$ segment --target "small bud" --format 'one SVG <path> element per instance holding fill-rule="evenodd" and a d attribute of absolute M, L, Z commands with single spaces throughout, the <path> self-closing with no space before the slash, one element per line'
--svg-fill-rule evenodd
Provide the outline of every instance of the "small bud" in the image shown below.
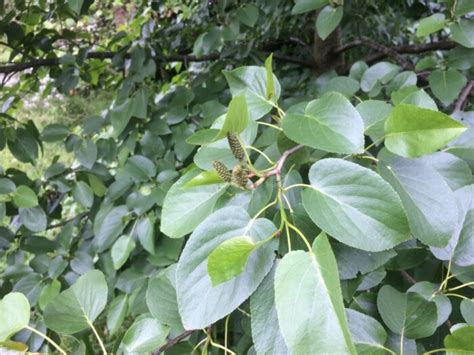
<path fill-rule="evenodd" d="M 235 133 L 229 132 L 228 131 L 227 136 L 228 142 L 234 157 L 240 161 L 243 161 L 245 158 L 245 153 L 243 148 L 240 142 L 238 137 Z"/>
<path fill-rule="evenodd" d="M 213 162 L 213 166 L 219 176 L 226 182 L 231 182 L 232 180 L 232 174 L 222 162 L 216 160 L 214 161 Z"/>

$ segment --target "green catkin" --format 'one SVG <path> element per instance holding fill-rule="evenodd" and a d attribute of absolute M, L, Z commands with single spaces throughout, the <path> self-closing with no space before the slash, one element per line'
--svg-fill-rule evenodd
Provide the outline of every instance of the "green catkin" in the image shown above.
<path fill-rule="evenodd" d="M 240 165 L 238 165 L 233 168 L 232 173 L 232 183 L 237 186 L 242 188 L 246 188 L 247 187 L 248 177 L 248 170 Z"/>
<path fill-rule="evenodd" d="M 245 158 L 245 153 L 243 148 L 240 142 L 238 137 L 235 133 L 229 132 L 227 134 L 227 139 L 232 152 L 235 158 L 239 160 L 239 161 L 243 161 Z"/>
<path fill-rule="evenodd" d="M 231 182 L 232 180 L 232 174 L 222 162 L 216 160 L 214 161 L 213 162 L 213 167 L 216 171 L 219 176 L 226 182 Z"/>

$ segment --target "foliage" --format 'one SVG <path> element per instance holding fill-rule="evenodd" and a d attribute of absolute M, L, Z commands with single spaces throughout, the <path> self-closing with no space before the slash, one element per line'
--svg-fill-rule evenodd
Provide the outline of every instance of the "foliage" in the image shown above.
<path fill-rule="evenodd" d="M 78 353 L 137 353 L 313 354 L 322 353 L 399 354 L 473 351 L 474 325 L 474 159 L 473 50 L 474 6 L 471 0 L 419 1 L 308 0 L 97 2 L 86 0 L 35 2 L 0 2 L 1 90 L 0 151 L 0 351 Z M 49 106 L 27 105 L 34 96 Z"/>

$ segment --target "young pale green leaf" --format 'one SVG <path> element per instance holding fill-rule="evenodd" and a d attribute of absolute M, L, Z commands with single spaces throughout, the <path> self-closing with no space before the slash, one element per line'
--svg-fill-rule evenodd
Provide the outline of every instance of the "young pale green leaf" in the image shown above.
<path fill-rule="evenodd" d="M 461 313 L 463 317 L 467 324 L 474 326 L 474 299 L 463 299 L 460 306 Z"/>
<path fill-rule="evenodd" d="M 454 101 L 459 95 L 461 91 L 465 85 L 467 81 L 465 76 L 455 69 L 450 69 L 443 71 L 439 70 L 433 71 L 430 75 L 428 79 L 431 89 L 433 93 L 444 105 L 448 105 Z"/>
<path fill-rule="evenodd" d="M 385 147 L 394 153 L 408 158 L 412 158 L 431 153 L 443 147 L 449 142 L 457 137 L 466 130 L 465 126 L 443 113 L 406 104 L 401 104 L 394 108 L 385 123 Z"/>
<path fill-rule="evenodd" d="M 257 246 L 250 237 L 244 236 L 240 236 L 225 241 L 219 245 L 209 254 L 207 267 L 213 288 L 231 279 L 240 274 L 245 268 L 248 260 L 251 254 L 257 247 Z"/>
<path fill-rule="evenodd" d="M 227 184 L 220 184 L 204 185 L 192 187 L 186 187 L 186 184 L 202 172 L 198 169 L 193 169 L 181 177 L 169 190 L 164 201 L 160 227 L 162 232 L 172 238 L 180 238 L 189 233 L 211 213 L 218 198 L 223 194 L 227 187 Z"/>
<path fill-rule="evenodd" d="M 359 82 L 352 78 L 344 76 L 337 76 L 328 81 L 322 89 L 321 92 L 323 94 L 330 92 L 337 92 L 343 95 L 347 98 L 351 98 L 360 88 Z"/>
<path fill-rule="evenodd" d="M 120 269 L 125 263 L 133 250 L 135 249 L 136 244 L 132 236 L 124 235 L 117 239 L 111 249 L 111 254 L 113 265 L 116 270 Z"/>
<path fill-rule="evenodd" d="M 126 315 L 128 311 L 128 301 L 129 299 L 127 294 L 122 294 L 114 299 L 110 304 L 108 308 L 106 321 L 107 323 L 107 327 L 111 335 L 115 334 L 119 330 L 122 325 Z"/>
<path fill-rule="evenodd" d="M 30 305 L 27 298 L 21 293 L 17 292 L 13 292 L 6 295 L 0 302 L 0 343 L 9 340 L 11 336 L 28 326 L 30 319 Z"/>
<path fill-rule="evenodd" d="M 309 102 L 305 109 L 304 115 L 294 113 L 290 111 L 285 115 L 282 126 L 285 134 L 292 140 L 298 143 L 306 145 L 314 148 L 337 153 L 360 153 L 363 151 L 364 139 L 363 135 L 364 127 L 363 121 L 357 111 L 352 105 L 349 100 L 339 93 L 332 92 L 324 95 L 319 99 Z"/>
<path fill-rule="evenodd" d="M 443 248 L 438 248 L 432 247 L 431 251 L 437 259 L 448 261 L 450 260 L 460 266 L 467 266 L 474 265 L 474 185 L 470 185 L 459 189 L 454 192 L 457 206 L 457 221 L 454 225 L 454 231 L 450 237 L 448 244 Z"/>
<path fill-rule="evenodd" d="M 465 47 L 470 48 L 474 48 L 474 21 L 471 19 L 463 19 L 456 23 L 450 26 L 451 35 L 454 41 L 460 44 Z"/>
<path fill-rule="evenodd" d="M 90 327 L 106 306 L 107 300 L 108 287 L 103 273 L 98 270 L 92 270 L 78 278 L 72 286 L 55 297 L 46 307 L 44 314 L 44 319 L 47 327 L 60 334 L 72 334 L 81 331 Z"/>
<path fill-rule="evenodd" d="M 88 184 L 82 181 L 78 181 L 74 187 L 72 192 L 74 199 L 82 205 L 87 208 L 89 208 L 93 205 L 94 195 L 92 190 Z"/>
<path fill-rule="evenodd" d="M 273 54 L 270 54 L 265 61 L 266 79 L 266 98 L 269 100 L 273 99 L 272 98 L 275 94 L 275 90 L 273 77 L 272 62 L 273 58 Z"/>
<path fill-rule="evenodd" d="M 392 110 L 392 106 L 384 101 L 376 100 L 366 100 L 356 106 L 356 108 L 360 115 L 364 123 L 365 134 L 369 136 L 375 142 L 380 141 L 384 135 L 384 123 L 387 118 Z"/>
<path fill-rule="evenodd" d="M 399 198 L 391 186 L 377 174 L 371 170 L 345 160 L 329 158 L 321 160 L 314 164 L 309 171 L 309 178 L 312 188 L 305 189 L 302 194 L 303 204 L 311 219 L 322 229 L 341 242 L 352 247 L 368 251 L 381 251 L 391 248 L 404 241 L 409 239 L 409 230 L 407 220 Z"/>
<path fill-rule="evenodd" d="M 408 220 L 413 236 L 428 245 L 436 247 L 445 247 L 454 232 L 458 220 L 456 203 L 454 194 L 440 175 L 432 168 L 420 161 L 401 158 L 397 158 L 387 165 L 380 163 L 379 168 L 380 172 L 384 179 L 389 182 L 398 194 L 407 213 Z"/>
<path fill-rule="evenodd" d="M 18 207 L 23 208 L 29 208 L 34 207 L 38 205 L 38 199 L 35 192 L 30 188 L 28 186 L 22 185 L 18 186 L 14 194 L 13 199 L 14 202 Z"/>
<path fill-rule="evenodd" d="M 303 13 L 318 9 L 328 4 L 328 0 L 295 0 L 295 4 L 291 12 L 292 15 L 300 14 Z"/>
<path fill-rule="evenodd" d="M 81 142 L 74 150 L 74 153 L 77 159 L 84 167 L 91 170 L 93 166 L 97 159 L 98 151 L 96 144 L 92 140 L 86 139 Z"/>
<path fill-rule="evenodd" d="M 427 36 L 444 28 L 446 22 L 445 15 L 440 13 L 436 13 L 428 17 L 421 19 L 416 32 L 416 37 L 423 37 Z"/>
<path fill-rule="evenodd" d="M 158 322 L 158 320 L 151 318 L 141 318 L 134 322 L 130 328 L 126 332 L 119 347 L 119 353 L 129 354 L 144 353 L 150 353 L 158 348 L 165 343 L 169 332 L 169 327 Z"/>
<path fill-rule="evenodd" d="M 69 0 L 67 1 L 69 6 L 77 15 L 79 14 L 83 4 L 83 0 Z"/>
<path fill-rule="evenodd" d="M 324 40 L 336 29 L 340 22 L 342 18 L 343 14 L 343 6 L 332 7 L 328 5 L 321 10 L 318 15 L 316 22 L 316 28 L 319 36 Z"/>
<path fill-rule="evenodd" d="M 380 290 L 377 297 L 377 307 L 382 319 L 389 329 L 395 333 L 413 339 L 422 338 L 430 336 L 435 332 L 437 325 L 437 309 L 435 303 L 425 300 L 421 295 L 414 293 L 408 293 L 406 294 L 399 292 L 389 285 L 385 285 Z"/>
<path fill-rule="evenodd" d="M 58 280 L 54 279 L 47 285 L 43 288 L 41 292 L 38 300 L 38 304 L 43 311 L 47 305 L 48 304 L 49 304 L 52 299 L 59 294 L 61 288 L 61 284 Z"/>
<path fill-rule="evenodd" d="M 240 7 L 237 11 L 237 16 L 240 22 L 250 27 L 254 27 L 254 26 L 258 19 L 259 15 L 259 11 L 257 7 L 255 5 L 251 4 L 245 4 L 244 6 Z"/>
<path fill-rule="evenodd" d="M 213 184 L 220 184 L 225 183 L 223 180 L 216 171 L 204 171 L 199 174 L 193 178 L 184 185 L 185 188 L 189 188 L 199 186 Z"/>
<path fill-rule="evenodd" d="M 387 340 L 387 334 L 384 328 L 378 321 L 371 317 L 357 311 L 350 309 L 346 309 L 346 314 L 351 335 L 358 354 L 385 355 L 386 351 L 383 346 Z"/>
<path fill-rule="evenodd" d="M 176 290 L 176 274 L 177 264 L 173 264 L 157 277 L 150 280 L 146 294 L 146 301 L 148 308 L 155 319 L 156 318 L 160 323 L 168 325 L 174 329 L 182 329 L 182 323 L 178 308 Z"/>
<path fill-rule="evenodd" d="M 351 338 L 344 308 L 335 258 L 328 240 L 325 234 L 322 234 L 315 239 L 312 252 L 294 251 L 287 253 L 278 265 L 275 276 L 275 301 L 280 328 L 286 343 L 292 354 L 313 354 L 316 348 L 318 353 L 333 353 L 356 354 Z"/>
<path fill-rule="evenodd" d="M 279 354 L 283 355 L 290 354 L 282 335 L 278 320 L 275 302 L 275 293 L 274 284 L 275 272 L 277 263 L 275 263 L 272 269 L 259 286 L 250 298 L 251 321 L 252 337 L 257 354 Z"/>
<path fill-rule="evenodd" d="M 214 141 L 224 138 L 229 132 L 236 133 L 240 133 L 244 131 L 248 124 L 249 115 L 249 111 L 247 105 L 246 96 L 242 95 L 234 96 L 229 105 L 225 120 L 219 134 L 215 137 Z"/>
<path fill-rule="evenodd" d="M 266 69 L 262 67 L 252 66 L 245 66 L 229 71 L 223 71 L 231 91 L 233 97 L 244 95 L 246 99 L 249 117 L 252 120 L 257 120 L 266 114 L 272 109 L 279 99 L 281 90 L 280 85 L 276 77 L 273 74 L 274 90 L 274 94 L 271 99 L 267 99 L 267 76 Z"/>
<path fill-rule="evenodd" d="M 454 355 L 466 354 L 470 354 L 474 352 L 474 342 L 471 340 L 474 339 L 474 326 L 463 326 L 458 328 L 449 335 L 445 337 L 444 341 L 444 345 L 447 350 L 447 354 Z"/>
<path fill-rule="evenodd" d="M 207 269 L 207 260 L 212 251 L 225 241 L 239 236 L 246 235 L 255 243 L 265 240 L 275 232 L 275 226 L 267 219 L 252 220 L 248 214 L 243 208 L 233 206 L 220 209 L 205 219 L 194 231 L 188 241 L 181 255 L 178 265 L 176 280 L 177 280 L 177 293 L 179 309 L 185 329 L 197 329 L 203 328 L 215 322 L 230 313 L 252 294 L 268 272 L 269 272 L 274 261 L 277 240 L 273 239 L 259 247 L 249 258 L 244 271 L 234 278 L 213 288 Z M 225 298 L 226 302 L 222 302 Z"/>

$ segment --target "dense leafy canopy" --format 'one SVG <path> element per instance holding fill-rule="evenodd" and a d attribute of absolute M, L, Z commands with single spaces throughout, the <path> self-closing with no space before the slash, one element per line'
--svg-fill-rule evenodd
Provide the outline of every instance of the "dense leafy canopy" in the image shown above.
<path fill-rule="evenodd" d="M 329 0 L 105 1 L 81 0 L 37 1 L 0 1 L 0 351 L 73 353 L 260 354 L 412 354 L 425 352 L 468 353 L 474 351 L 474 13 L 473 0 Z"/>

